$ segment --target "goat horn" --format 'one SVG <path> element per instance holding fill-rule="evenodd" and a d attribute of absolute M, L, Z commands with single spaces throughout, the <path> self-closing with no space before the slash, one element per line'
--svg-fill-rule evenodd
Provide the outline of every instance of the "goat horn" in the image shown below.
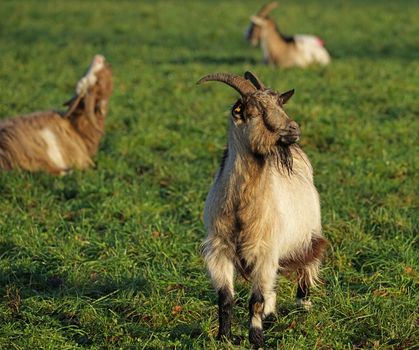
<path fill-rule="evenodd" d="M 276 2 L 272 2 L 263 6 L 259 11 L 257 15 L 261 17 L 266 17 L 271 11 L 277 7 L 278 7 L 278 3 Z"/>
<path fill-rule="evenodd" d="M 78 105 L 82 97 L 80 96 L 82 95 L 77 95 L 75 96 L 63 105 L 67 105 L 69 106 L 68 110 L 64 113 L 63 117 L 66 118 L 70 116 L 74 111 Z"/>
<path fill-rule="evenodd" d="M 208 81 L 219 81 L 225 83 L 230 86 L 234 88 L 243 97 L 250 94 L 255 92 L 256 88 L 252 85 L 250 81 L 247 80 L 240 76 L 228 73 L 216 73 L 210 74 L 205 76 L 198 81 L 197 84 L 201 84 Z"/>
<path fill-rule="evenodd" d="M 248 80 L 259 90 L 265 90 L 265 86 L 264 85 L 256 75 L 249 71 L 246 71 L 244 75 L 244 78 Z"/>

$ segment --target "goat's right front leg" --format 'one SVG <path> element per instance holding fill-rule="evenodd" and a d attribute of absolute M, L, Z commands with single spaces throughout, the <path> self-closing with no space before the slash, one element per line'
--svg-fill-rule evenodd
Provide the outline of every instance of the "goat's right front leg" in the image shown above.
<path fill-rule="evenodd" d="M 221 253 L 218 254 L 212 253 L 206 257 L 207 266 L 214 286 L 218 294 L 218 307 L 219 329 L 217 338 L 221 340 L 227 339 L 231 339 L 231 327 L 233 311 L 234 285 L 233 287 L 234 273 L 234 264 L 228 257 Z"/>
<path fill-rule="evenodd" d="M 231 332 L 231 328 L 233 307 L 233 296 L 231 292 L 228 288 L 224 287 L 218 290 L 218 297 L 219 329 L 217 337 L 219 340 L 230 339 L 232 338 Z"/>

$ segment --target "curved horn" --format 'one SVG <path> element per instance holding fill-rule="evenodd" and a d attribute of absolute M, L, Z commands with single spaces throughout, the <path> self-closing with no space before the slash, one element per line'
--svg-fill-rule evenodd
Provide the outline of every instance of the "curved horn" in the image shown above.
<path fill-rule="evenodd" d="M 65 103 L 64 104 L 65 106 L 69 106 L 68 110 L 64 113 L 63 117 L 66 118 L 70 116 L 74 111 L 77 107 L 82 98 L 81 95 L 78 94 Z"/>
<path fill-rule="evenodd" d="M 257 15 L 261 17 L 266 17 L 271 11 L 277 7 L 278 7 L 278 3 L 276 2 L 272 2 L 263 6 L 259 11 Z"/>
<path fill-rule="evenodd" d="M 256 88 L 247 80 L 240 76 L 228 73 L 214 73 L 205 76 L 198 81 L 197 84 L 201 84 L 210 81 L 219 81 L 224 83 L 234 88 L 243 97 L 250 94 L 255 92 Z"/>
<path fill-rule="evenodd" d="M 244 75 L 244 78 L 248 80 L 259 90 L 265 90 L 265 86 L 264 85 L 256 75 L 249 71 L 246 71 Z"/>

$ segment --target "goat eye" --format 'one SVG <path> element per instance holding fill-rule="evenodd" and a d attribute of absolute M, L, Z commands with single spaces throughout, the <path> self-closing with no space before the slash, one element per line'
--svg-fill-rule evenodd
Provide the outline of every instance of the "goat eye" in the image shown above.
<path fill-rule="evenodd" d="M 233 107 L 232 110 L 232 115 L 234 119 L 239 120 L 239 119 L 242 120 L 243 118 L 243 107 L 241 102 L 239 101 L 237 101 Z"/>

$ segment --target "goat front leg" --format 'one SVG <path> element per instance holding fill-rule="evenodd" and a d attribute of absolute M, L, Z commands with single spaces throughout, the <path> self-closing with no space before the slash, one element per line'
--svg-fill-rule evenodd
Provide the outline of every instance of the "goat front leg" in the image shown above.
<path fill-rule="evenodd" d="M 218 298 L 219 328 L 218 332 L 217 339 L 221 340 L 232 339 L 231 329 L 233 306 L 233 295 L 231 291 L 226 286 L 218 290 Z"/>
<path fill-rule="evenodd" d="M 233 311 L 234 285 L 233 287 L 234 273 L 234 264 L 226 255 L 215 252 L 212 252 L 206 256 L 206 260 L 209 273 L 214 286 L 218 294 L 218 308 L 219 328 L 217 338 L 218 340 L 232 339 L 231 328 Z"/>
<path fill-rule="evenodd" d="M 253 290 L 249 303 L 249 314 L 250 318 L 249 335 L 249 340 L 253 347 L 257 349 L 263 347 L 264 343 L 263 334 L 263 330 L 262 321 L 264 305 L 264 299 L 261 291 L 256 289 L 257 290 Z"/>
<path fill-rule="evenodd" d="M 263 347 L 264 343 L 263 332 L 263 320 L 273 316 L 276 312 L 276 295 L 275 291 L 276 273 L 276 266 L 274 265 L 264 266 L 260 271 L 254 271 L 254 276 L 258 276 L 254 280 L 252 293 L 249 304 L 249 314 L 250 318 L 249 335 L 249 340 L 253 347 L 257 349 Z"/>

